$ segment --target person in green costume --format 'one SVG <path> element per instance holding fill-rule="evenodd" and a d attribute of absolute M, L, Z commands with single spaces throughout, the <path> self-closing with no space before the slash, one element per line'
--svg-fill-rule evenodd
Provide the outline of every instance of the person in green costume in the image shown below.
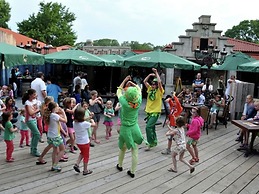
<path fill-rule="evenodd" d="M 160 77 L 157 70 L 158 69 L 152 68 L 152 71 L 155 73 L 150 73 L 144 80 L 144 85 L 146 86 L 148 95 L 147 96 L 147 101 L 145 111 L 147 114 L 147 120 L 146 129 L 147 141 L 149 144 L 145 150 L 145 151 L 149 151 L 151 147 L 155 147 L 157 144 L 157 137 L 156 132 L 155 125 L 160 115 L 161 111 L 162 103 L 162 99 L 164 92 Z M 148 81 L 151 77 L 154 77 L 151 86 Z"/>
<path fill-rule="evenodd" d="M 120 150 L 119 153 L 118 163 L 116 167 L 119 171 L 123 171 L 123 167 L 122 167 L 125 154 L 127 149 L 131 149 L 132 157 L 132 162 L 131 169 L 126 172 L 130 177 L 134 178 L 138 160 L 138 149 L 137 145 L 141 144 L 144 139 L 139 127 L 138 122 L 138 114 L 140 106 L 142 101 L 141 90 L 138 85 L 134 84 L 131 80 L 131 76 L 127 76 L 120 85 L 117 90 L 117 96 L 121 105 L 120 112 L 121 124 L 119 134 L 119 138 L 118 145 Z M 125 84 L 127 86 L 126 90 L 123 94 Z"/>

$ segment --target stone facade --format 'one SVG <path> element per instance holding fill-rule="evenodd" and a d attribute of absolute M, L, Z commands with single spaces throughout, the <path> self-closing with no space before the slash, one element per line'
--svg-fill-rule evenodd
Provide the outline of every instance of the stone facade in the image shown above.
<path fill-rule="evenodd" d="M 173 42 L 168 46 L 166 46 L 164 50 L 168 52 L 187 59 L 191 61 L 196 62 L 195 55 L 195 49 L 199 48 L 201 50 L 207 50 L 210 43 L 214 45 L 213 46 L 221 51 L 225 48 L 225 51 L 229 54 L 233 52 L 234 45 L 227 44 L 227 38 L 221 35 L 222 31 L 215 29 L 217 23 L 211 23 L 211 16 L 207 15 L 203 15 L 199 17 L 199 21 L 192 24 L 194 28 L 185 30 L 186 34 L 179 36 L 179 42 Z M 181 76 L 181 70 L 171 69 L 166 69 L 166 94 L 173 90 L 173 85 L 172 80 L 177 76 Z M 219 55 L 220 57 L 220 52 Z"/>

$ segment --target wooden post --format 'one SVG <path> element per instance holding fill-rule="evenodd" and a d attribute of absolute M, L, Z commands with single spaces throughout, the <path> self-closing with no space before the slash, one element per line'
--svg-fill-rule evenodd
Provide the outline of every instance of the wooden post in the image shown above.
<path fill-rule="evenodd" d="M 231 120 L 236 119 L 236 116 L 241 113 L 243 112 L 244 104 L 245 104 L 246 96 L 250 94 L 250 95 L 254 96 L 254 88 L 255 84 L 254 83 L 242 82 L 240 83 L 235 83 L 231 84 L 230 95 L 232 95 L 234 98 L 233 102 L 230 103 L 230 118 Z"/>

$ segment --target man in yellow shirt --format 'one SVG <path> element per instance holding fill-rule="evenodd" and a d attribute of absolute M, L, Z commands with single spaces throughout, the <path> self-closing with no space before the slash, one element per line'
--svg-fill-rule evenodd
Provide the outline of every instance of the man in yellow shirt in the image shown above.
<path fill-rule="evenodd" d="M 155 73 L 151 73 L 144 79 L 144 83 L 147 89 L 147 94 L 148 92 L 147 98 L 147 102 L 145 112 L 146 110 L 147 115 L 147 119 L 146 130 L 147 140 L 149 144 L 149 145 L 146 149 L 146 151 L 150 150 L 151 147 L 155 147 L 157 144 L 157 138 L 156 134 L 155 125 L 160 115 L 161 111 L 162 103 L 162 99 L 164 92 L 164 91 L 159 74 L 158 75 L 157 69 L 153 68 L 151 70 Z M 155 77 L 153 80 L 151 86 L 148 81 L 151 77 Z"/>

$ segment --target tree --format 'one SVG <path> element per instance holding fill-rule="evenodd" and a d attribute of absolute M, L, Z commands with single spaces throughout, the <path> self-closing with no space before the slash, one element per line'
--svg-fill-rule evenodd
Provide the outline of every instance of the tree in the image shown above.
<path fill-rule="evenodd" d="M 225 36 L 232 38 L 233 38 L 246 41 L 255 43 L 259 43 L 259 20 L 244 20 L 239 23 L 239 25 L 235 26 L 232 27 L 232 29 L 228 29 L 225 33 Z"/>
<path fill-rule="evenodd" d="M 113 39 L 101 39 L 97 40 L 94 40 L 93 42 L 93 46 L 120 46 L 119 42 L 117 40 Z"/>
<path fill-rule="evenodd" d="M 4 0 L 0 0 L 0 27 L 7 28 L 9 28 L 7 23 L 9 22 L 11 15 L 10 16 L 11 7 L 10 9 L 10 4 Z"/>
<path fill-rule="evenodd" d="M 141 44 L 137 41 L 133 41 L 129 42 L 130 41 L 125 41 L 120 45 L 124 46 L 128 46 L 131 47 L 132 50 L 153 50 L 154 46 L 153 44 L 149 43 L 145 43 Z"/>
<path fill-rule="evenodd" d="M 67 8 L 61 4 L 49 2 L 49 3 L 40 2 L 39 7 L 40 5 L 40 11 L 35 16 L 34 12 L 28 19 L 17 23 L 19 33 L 23 34 L 37 40 L 44 42 L 53 46 L 70 45 L 74 45 L 75 41 L 77 37 L 74 31 L 72 30 L 73 22 L 76 18 L 74 13 L 69 12 Z"/>

